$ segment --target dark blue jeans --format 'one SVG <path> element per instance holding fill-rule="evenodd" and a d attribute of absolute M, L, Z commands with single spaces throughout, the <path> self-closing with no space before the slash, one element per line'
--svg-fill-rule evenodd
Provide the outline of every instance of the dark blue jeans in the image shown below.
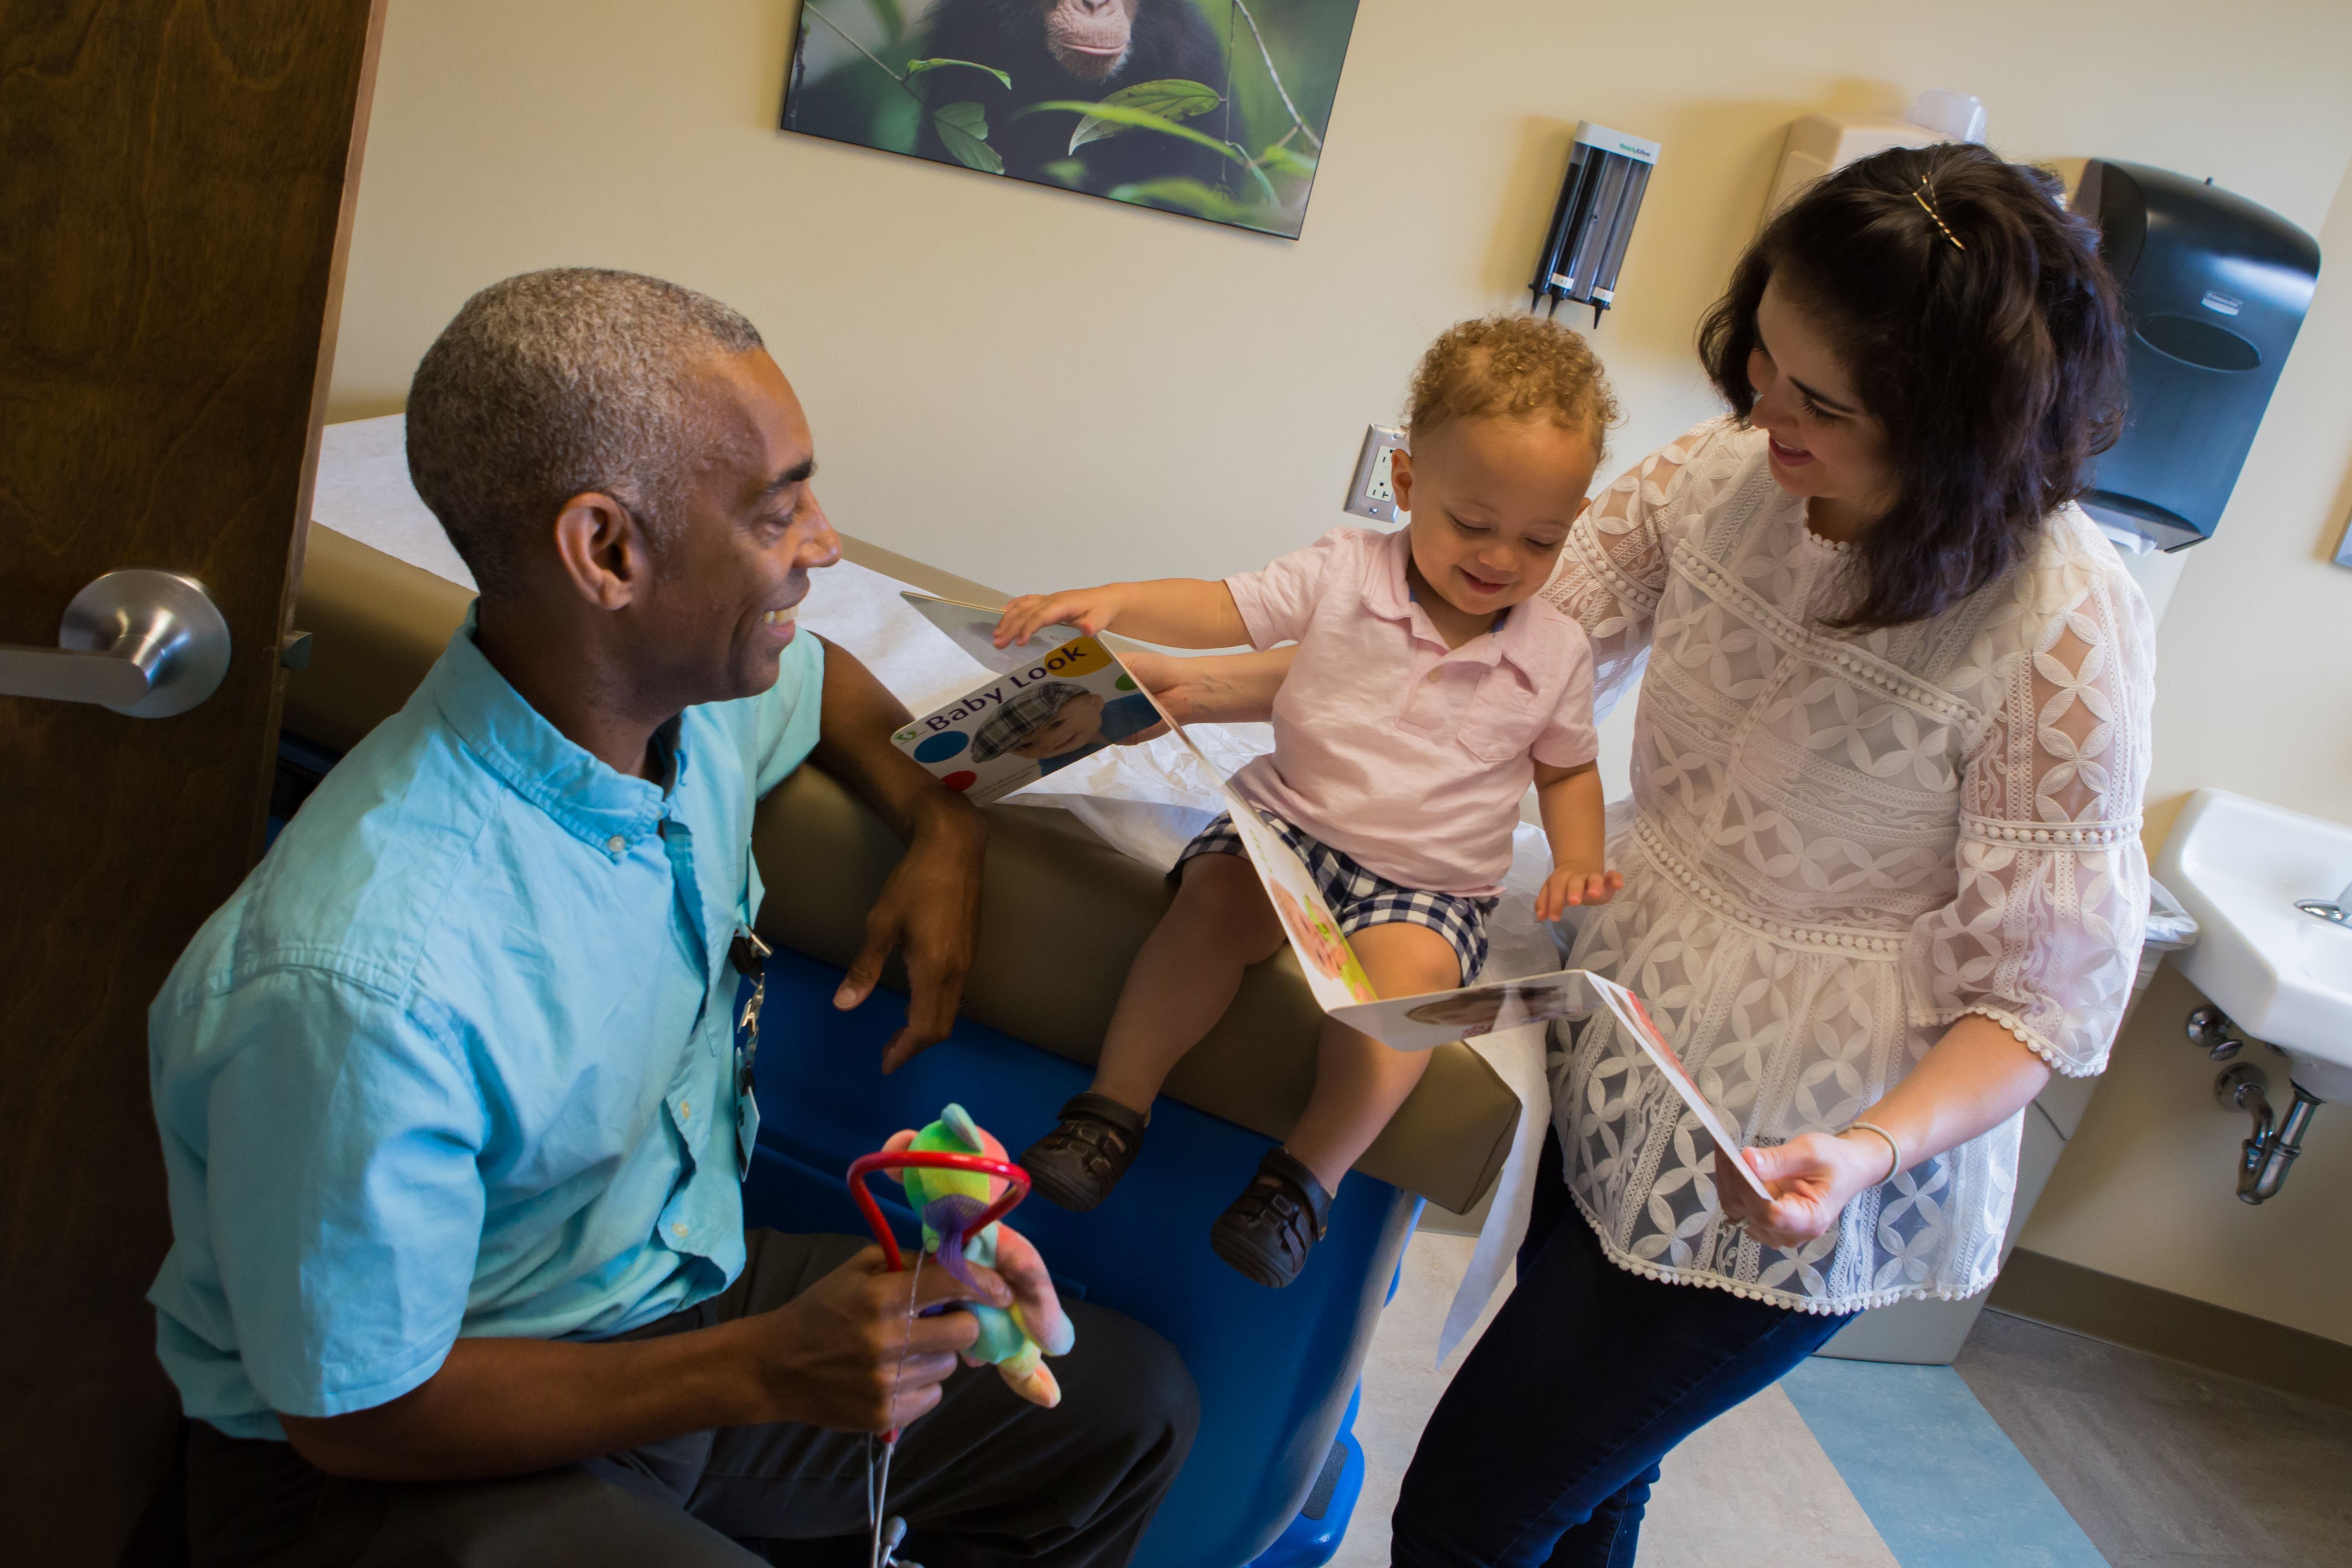
<path fill-rule="evenodd" d="M 1557 1138 L 1548 1140 L 1537 1178 L 1535 1204 L 1514 1289 L 1454 1378 L 1421 1437 L 1392 1518 L 1391 1563 L 1401 1568 L 1631 1568 L 1646 1501 L 1663 1457 L 1689 1433 L 1770 1384 L 1811 1353 L 1852 1317 L 1805 1314 L 1706 1288 L 1648 1280 L 1612 1265 L 1568 1194 Z"/>

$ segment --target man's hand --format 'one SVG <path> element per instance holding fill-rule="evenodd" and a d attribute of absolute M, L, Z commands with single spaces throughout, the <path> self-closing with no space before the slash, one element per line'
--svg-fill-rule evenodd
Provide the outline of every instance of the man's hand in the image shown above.
<path fill-rule="evenodd" d="M 974 955 L 985 833 L 976 812 L 954 797 L 919 826 L 866 917 L 864 941 L 833 1000 L 844 1011 L 860 1005 L 871 993 L 892 950 L 903 950 L 909 991 L 907 1021 L 886 1045 L 881 1065 L 886 1075 L 950 1033 Z"/>
<path fill-rule="evenodd" d="M 878 1248 L 870 1247 L 776 1310 L 744 1321 L 741 1326 L 754 1336 L 756 1375 L 773 1420 L 789 1420 L 835 1430 L 884 1432 L 904 1426 L 939 1404 L 941 1384 L 957 1368 L 959 1352 L 974 1344 L 979 1326 L 968 1312 L 920 1316 L 926 1308 L 973 1299 L 973 1293 L 937 1266 L 888 1271 Z M 981 1299 L 999 1308 L 1012 1305 L 1013 1294 L 994 1271 L 973 1265 Z"/>
<path fill-rule="evenodd" d="M 889 824 L 908 847 L 866 918 L 864 942 L 834 999 L 837 1008 L 857 1007 L 871 993 L 892 950 L 903 950 L 909 985 L 908 1020 L 886 1046 L 882 1065 L 886 1073 L 948 1035 L 974 953 L 985 827 L 977 811 L 892 743 L 892 735 L 912 720 L 906 710 L 856 658 L 826 643 L 819 739 L 812 759 L 850 786 Z"/>

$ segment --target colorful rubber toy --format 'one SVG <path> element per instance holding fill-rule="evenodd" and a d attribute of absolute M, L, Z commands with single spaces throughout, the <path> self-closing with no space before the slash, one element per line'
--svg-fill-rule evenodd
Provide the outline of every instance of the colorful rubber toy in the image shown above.
<path fill-rule="evenodd" d="M 1020 1298 L 1008 1310 L 975 1301 L 967 1307 L 980 1324 L 980 1338 L 962 1356 L 968 1365 L 995 1364 L 1008 1385 L 1025 1399 L 1049 1409 L 1059 1403 L 1061 1390 L 1043 1357 L 1067 1353 L 1075 1342 L 1075 1328 L 1061 1310 L 1038 1253 L 1024 1237 L 992 1223 L 973 1236 L 968 1228 L 1004 1190 L 1003 1179 L 964 1171 L 912 1167 L 890 1173 L 902 1182 L 921 1222 L 923 1246 L 957 1279 L 970 1284 L 971 1263 L 996 1269 Z M 1001 1161 L 1008 1159 L 1003 1143 L 976 1125 L 961 1105 L 949 1104 L 937 1121 L 919 1131 L 896 1133 L 885 1145 L 886 1152 L 935 1152 L 976 1154 Z"/>

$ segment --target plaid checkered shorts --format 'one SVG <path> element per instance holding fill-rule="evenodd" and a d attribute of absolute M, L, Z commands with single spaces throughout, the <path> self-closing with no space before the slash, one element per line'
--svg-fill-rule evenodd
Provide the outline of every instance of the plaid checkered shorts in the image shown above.
<path fill-rule="evenodd" d="M 1387 923 L 1414 923 L 1436 931 L 1454 949 L 1461 965 L 1461 984 L 1468 984 L 1485 963 L 1488 950 L 1486 919 L 1499 900 L 1493 897 L 1479 899 L 1409 889 L 1370 871 L 1349 856 L 1317 841 L 1277 816 L 1261 811 L 1260 817 L 1304 859 L 1324 899 L 1339 921 L 1342 936 Z M 1186 862 L 1202 854 L 1222 854 L 1247 858 L 1229 814 L 1221 814 L 1187 845 L 1169 876 L 1175 881 Z"/>

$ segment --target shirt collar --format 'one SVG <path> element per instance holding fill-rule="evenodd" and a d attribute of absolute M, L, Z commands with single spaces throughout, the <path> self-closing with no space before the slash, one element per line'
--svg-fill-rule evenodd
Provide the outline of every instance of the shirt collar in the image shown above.
<path fill-rule="evenodd" d="M 1409 529 L 1398 529 L 1384 538 L 1382 547 L 1372 554 L 1362 594 L 1366 607 L 1381 618 L 1407 622 L 1414 635 L 1443 648 L 1445 643 L 1414 599 L 1406 573 L 1410 556 Z M 1483 634 L 1450 654 L 1466 662 L 1489 663 L 1506 659 L 1533 679 L 1543 658 L 1542 623 L 1555 612 L 1537 595 L 1509 608 Z"/>
<path fill-rule="evenodd" d="M 1547 624 L 1562 616 L 1562 612 L 1542 598 L 1541 591 L 1515 605 L 1492 630 L 1491 639 L 1500 658 L 1516 667 L 1532 681 L 1538 681 L 1545 669 L 1553 660 L 1558 645 L 1556 639 L 1546 636 Z"/>
<path fill-rule="evenodd" d="M 479 601 L 475 602 L 428 679 L 427 691 L 442 716 L 486 768 L 574 836 L 615 858 L 657 827 L 667 810 L 667 791 L 649 781 L 624 775 L 562 734 L 528 702 L 488 660 L 475 642 Z M 656 749 L 673 759 L 669 771 L 673 788 L 686 764 L 675 718 L 656 736 Z"/>

